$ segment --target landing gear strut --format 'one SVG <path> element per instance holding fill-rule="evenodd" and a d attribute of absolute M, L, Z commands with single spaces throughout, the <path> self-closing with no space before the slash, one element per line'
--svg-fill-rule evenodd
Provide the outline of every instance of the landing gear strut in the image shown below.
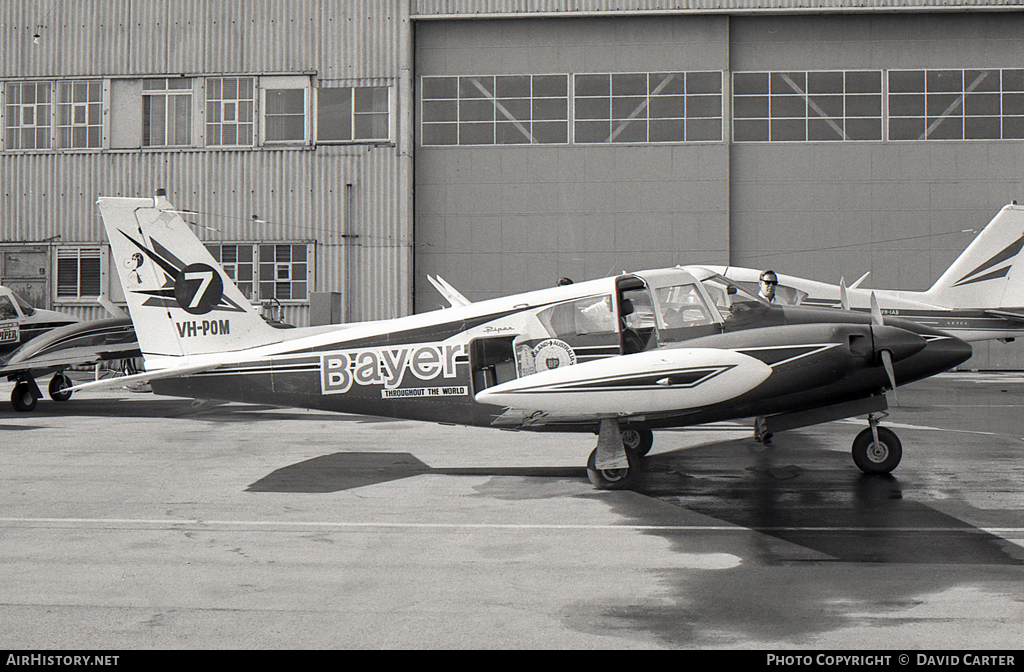
<path fill-rule="evenodd" d="M 621 430 L 616 420 L 606 419 L 601 421 L 597 446 L 590 455 L 587 462 L 587 471 L 589 480 L 597 489 L 627 489 L 633 484 L 640 467 L 640 458 L 649 451 L 653 442 L 653 433 L 649 430 Z"/>
<path fill-rule="evenodd" d="M 858 434 L 852 445 L 852 454 L 855 464 L 864 472 L 868 474 L 887 474 L 896 468 L 902 459 L 902 448 L 900 440 L 895 433 L 886 428 L 878 426 L 878 421 L 888 415 L 886 413 L 876 414 L 868 414 L 869 427 Z"/>
<path fill-rule="evenodd" d="M 15 411 L 22 412 L 29 412 L 34 409 L 38 400 L 42 395 L 38 388 L 33 377 L 29 376 L 17 379 L 11 394 L 11 404 Z"/>
<path fill-rule="evenodd" d="M 73 393 L 65 391 L 73 385 L 70 378 L 63 372 L 58 372 L 51 378 L 48 389 L 49 396 L 55 401 L 61 402 L 69 400 Z"/>

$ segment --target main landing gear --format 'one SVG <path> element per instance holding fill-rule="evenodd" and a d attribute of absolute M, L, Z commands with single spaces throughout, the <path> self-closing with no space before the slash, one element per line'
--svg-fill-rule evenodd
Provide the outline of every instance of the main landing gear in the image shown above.
<path fill-rule="evenodd" d="M 15 384 L 11 394 L 11 405 L 17 412 L 30 412 L 34 409 L 42 394 L 33 376 L 27 373 L 20 376 Z M 69 400 L 72 393 L 66 390 L 74 385 L 70 378 L 63 372 L 58 372 L 51 378 L 48 388 L 48 392 L 51 399 L 60 402 Z"/>
<path fill-rule="evenodd" d="M 877 414 L 872 413 L 868 415 L 869 428 L 864 430 L 857 435 L 852 446 L 852 456 L 856 465 L 866 474 L 887 474 L 896 468 L 902 459 L 902 448 L 900 440 L 894 432 L 886 428 L 878 426 L 878 421 L 889 415 L 885 412 Z"/>
<path fill-rule="evenodd" d="M 653 433 L 649 430 L 628 430 L 622 431 L 616 420 L 606 419 L 600 422 L 598 446 L 591 453 L 587 462 L 588 478 L 596 488 L 609 490 L 628 489 L 634 483 L 640 467 L 640 459 L 649 452 L 653 444 Z"/>

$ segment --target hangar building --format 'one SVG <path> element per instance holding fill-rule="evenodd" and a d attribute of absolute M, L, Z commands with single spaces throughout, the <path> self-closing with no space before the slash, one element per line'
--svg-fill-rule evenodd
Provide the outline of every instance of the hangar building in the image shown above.
<path fill-rule="evenodd" d="M 41 305 L 94 317 L 97 292 L 120 298 L 94 200 L 101 195 L 146 196 L 163 187 L 251 298 L 294 324 L 393 317 L 444 305 L 426 277 L 439 274 L 473 300 L 629 270 L 701 262 L 766 268 L 834 283 L 871 273 L 864 286 L 925 290 L 1002 206 L 1024 195 L 1024 7 L 1019 1 L 936 2 L 932 0 L 292 0 L 117 0 L 85 6 L 72 0 L 16 0 L 0 5 L 0 254 L 0 278 Z M 978 343 L 970 368 L 1024 369 L 1024 345 Z"/>

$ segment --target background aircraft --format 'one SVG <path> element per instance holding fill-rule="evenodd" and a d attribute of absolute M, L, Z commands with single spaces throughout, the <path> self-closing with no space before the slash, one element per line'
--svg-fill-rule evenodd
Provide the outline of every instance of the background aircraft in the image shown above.
<path fill-rule="evenodd" d="M 33 410 L 42 395 L 35 378 L 50 372 L 55 372 L 48 386 L 49 397 L 56 401 L 67 401 L 71 396 L 72 381 L 65 372 L 71 367 L 92 365 L 109 360 L 129 360 L 142 356 L 129 315 L 74 323 L 53 329 L 34 338 L 0 360 L 0 374 L 16 381 L 11 396 L 11 404 L 15 410 L 24 412 Z M 133 371 L 129 364 L 128 371 Z"/>
<path fill-rule="evenodd" d="M 0 285 L 0 357 L 16 349 L 33 338 L 54 328 L 81 321 L 74 316 L 54 311 L 35 308 L 7 287 Z"/>
<path fill-rule="evenodd" d="M 419 420 L 525 430 L 595 433 L 599 438 L 586 467 L 597 488 L 628 488 L 653 440 L 652 430 L 762 415 L 775 430 L 867 414 L 869 426 L 855 439 L 852 451 L 857 466 L 868 473 L 891 472 L 903 454 L 897 436 L 877 423 L 889 388 L 947 370 L 970 357 L 971 346 L 945 333 L 907 321 L 844 311 L 771 306 L 725 278 L 700 267 L 651 270 L 556 287 L 383 321 L 278 330 L 264 322 L 160 192 L 154 199 L 100 198 L 99 205 L 146 365 L 146 373 L 119 379 L 118 383 L 147 379 L 156 393 L 197 398 L 282 405 Z M 105 385 L 100 381 L 71 388 L 84 389 Z"/>
<path fill-rule="evenodd" d="M 777 292 L 786 303 L 810 306 L 843 307 L 845 294 L 846 307 L 867 312 L 870 308 L 870 296 L 874 294 L 883 313 L 908 319 L 951 333 L 968 342 L 993 339 L 1009 341 L 1024 334 L 1024 264 L 1021 253 L 1024 246 L 1024 205 L 1005 205 L 927 291 L 870 290 L 859 287 L 866 275 L 844 290 L 843 283 L 835 285 L 777 273 L 779 281 Z M 712 270 L 748 286 L 756 286 L 762 269 L 736 267 L 707 266 Z"/>

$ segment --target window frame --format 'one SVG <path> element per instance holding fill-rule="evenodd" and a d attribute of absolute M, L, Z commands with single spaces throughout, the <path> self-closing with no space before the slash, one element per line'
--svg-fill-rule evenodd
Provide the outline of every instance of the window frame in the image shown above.
<path fill-rule="evenodd" d="M 888 90 L 887 140 L 891 142 L 965 142 L 980 141 L 984 142 L 1024 140 L 1024 68 L 896 68 L 885 71 Z M 922 133 L 916 137 L 893 137 L 893 121 L 907 125 L 920 120 Z M 981 123 L 987 120 L 998 125 L 998 136 L 972 135 L 969 130 L 971 119 Z M 898 84 L 893 92 L 892 76 L 921 74 L 921 88 L 912 90 Z M 944 73 L 959 73 L 959 84 L 957 88 L 930 88 L 929 83 L 939 84 L 935 80 Z M 987 97 L 998 102 L 998 111 L 981 114 L 972 113 L 973 107 Z M 907 109 L 901 101 L 913 104 L 913 98 L 920 98 L 921 114 L 892 114 L 892 108 Z M 996 73 L 998 80 L 996 89 L 982 86 L 990 73 Z M 1018 88 L 1009 88 L 1006 75 L 1009 71 L 1017 74 Z M 955 137 L 948 134 L 950 118 L 958 123 L 959 134 Z M 1008 113 L 1007 96 L 1015 102 L 1016 114 Z M 1016 136 L 1009 127 L 1009 122 L 1016 126 Z M 985 72 L 984 77 L 970 76 Z M 896 136 L 903 136 L 906 132 L 897 132 Z M 932 137 L 934 131 L 941 132 Z"/>
<path fill-rule="evenodd" d="M 259 94 L 259 144 L 263 147 L 311 146 L 312 142 L 313 122 L 311 117 L 312 87 L 311 77 L 307 75 L 291 75 L 289 76 L 262 76 L 258 78 Z M 292 139 L 274 140 L 268 139 L 268 117 L 289 116 L 295 116 L 293 112 L 291 115 L 270 113 L 266 95 L 272 91 L 301 90 L 303 94 L 303 137 L 299 139 Z"/>
<path fill-rule="evenodd" d="M 419 99 L 419 145 L 425 147 L 535 146 L 566 146 L 572 144 L 572 110 L 571 79 L 569 73 L 530 73 L 526 74 L 459 75 L 425 75 L 420 78 Z M 514 85 L 514 80 L 529 78 L 529 95 L 499 95 L 498 83 Z M 434 81 L 453 80 L 453 95 L 425 97 L 424 93 Z M 560 78 L 564 83 L 564 94 L 543 95 L 537 94 L 538 84 L 544 85 L 542 80 Z M 545 116 L 542 105 L 555 103 L 565 100 L 565 119 Z M 427 138 L 436 130 L 443 131 L 445 127 L 454 132 L 454 142 L 436 142 Z M 427 111 L 429 107 L 442 108 L 446 105 L 453 108 L 455 118 L 434 118 L 435 113 Z M 543 128 L 545 137 L 558 126 L 564 126 L 564 136 L 560 133 L 556 140 L 537 139 L 538 124 Z M 528 107 L 529 119 L 516 117 L 515 107 Z M 473 131 L 481 141 L 472 141 Z M 490 130 L 490 142 L 483 141 Z M 465 113 L 480 118 L 464 118 Z M 488 111 L 491 118 L 482 118 Z"/>
<path fill-rule="evenodd" d="M 314 145 L 375 144 L 394 144 L 394 114 L 395 98 L 390 85 L 378 86 L 365 86 L 345 85 L 341 86 L 314 86 Z M 325 138 L 320 135 L 329 125 L 321 118 L 325 117 L 322 96 L 328 92 L 340 92 L 345 90 L 349 92 L 347 98 L 347 106 L 344 113 L 348 123 L 348 138 Z M 357 91 L 372 91 L 374 90 L 385 90 L 387 97 L 384 111 L 374 110 L 367 112 L 357 111 Z M 387 129 L 384 136 L 357 136 L 357 120 L 361 117 L 374 117 L 384 116 Z"/>
<path fill-rule="evenodd" d="M 202 77 L 201 87 L 203 92 L 202 126 L 203 130 L 203 146 L 218 149 L 243 148 L 251 148 L 256 146 L 259 138 L 259 117 L 260 113 L 259 96 L 260 89 L 257 75 L 218 75 Z M 223 94 L 225 82 L 234 79 L 237 88 L 243 80 L 248 80 L 251 90 L 251 97 L 243 98 L 237 92 L 234 98 L 225 98 Z M 230 126 L 234 127 L 236 132 L 236 142 L 230 143 L 223 142 L 224 129 Z M 226 105 L 230 102 L 235 105 L 235 117 L 233 121 L 224 121 L 223 114 Z M 238 130 L 246 125 L 251 126 L 249 143 L 237 141 L 239 136 Z M 251 103 L 250 121 L 240 120 L 243 103 Z M 219 84 L 221 95 L 217 97 L 210 97 L 211 87 L 215 81 Z M 214 126 L 220 134 L 219 142 L 211 142 L 211 130 Z M 211 121 L 212 105 L 216 105 L 220 113 L 219 118 Z"/>
<path fill-rule="evenodd" d="M 106 296 L 109 292 L 109 249 L 108 245 L 84 244 L 57 245 L 53 258 L 53 273 L 52 294 L 54 305 L 70 305 L 93 304 L 99 296 Z M 95 260 L 97 264 L 98 278 L 98 293 L 83 293 L 82 260 Z M 62 286 L 61 276 L 62 260 L 71 260 L 75 261 L 75 289 L 74 294 L 62 294 Z"/>
<path fill-rule="evenodd" d="M 308 305 L 310 294 L 315 290 L 316 276 L 315 241 L 291 240 L 276 241 L 260 240 L 258 241 L 203 241 L 204 245 L 214 258 L 236 284 L 252 305 L 260 305 L 268 301 L 277 301 L 284 305 Z M 305 298 L 277 298 L 277 286 L 279 282 L 305 285 Z M 224 262 L 223 247 L 247 248 L 251 250 L 250 260 L 241 262 L 235 261 Z M 277 247 L 290 246 L 289 257 L 293 256 L 295 247 L 305 247 L 305 261 L 298 260 L 278 261 L 276 257 Z M 239 280 L 239 264 L 251 267 L 251 280 Z M 261 251 L 265 248 L 273 248 L 275 259 L 271 261 L 261 261 Z M 292 277 L 296 264 L 305 264 L 304 278 Z M 265 284 L 272 284 L 274 288 L 274 296 L 263 296 L 262 292 Z M 276 277 L 278 273 L 285 264 L 288 269 L 289 277 L 285 279 Z M 251 284 L 251 293 L 247 295 L 246 291 L 240 286 L 240 282 Z M 263 272 L 268 272 L 273 276 L 269 278 L 263 277 Z M 293 293 L 292 285 L 289 289 L 289 294 Z"/>
<path fill-rule="evenodd" d="M 143 86 L 141 96 L 141 130 L 140 147 L 144 150 L 168 150 L 185 149 L 197 146 L 198 135 L 196 126 L 198 117 L 197 110 L 197 85 L 202 86 L 204 77 L 182 77 L 169 75 L 162 77 L 151 77 L 143 78 Z M 156 144 L 152 143 L 151 132 L 153 124 L 148 123 L 153 114 L 151 109 L 147 115 L 147 99 L 151 99 L 164 98 L 163 142 Z M 180 125 L 174 122 L 175 140 L 178 140 L 177 134 L 181 131 L 187 132 L 188 138 L 183 142 L 167 143 L 168 135 L 172 115 L 167 104 L 173 99 L 175 104 L 174 109 L 174 121 L 176 122 L 179 111 L 178 98 L 188 98 L 187 112 L 188 116 L 187 123 Z M 162 80 L 166 85 L 161 89 L 147 88 L 147 84 Z M 174 81 L 187 81 L 189 86 L 171 87 L 169 82 Z"/>
<path fill-rule="evenodd" d="M 886 69 L 850 69 L 846 70 L 776 70 L 732 71 L 731 76 L 731 142 L 737 144 L 755 143 L 862 142 L 885 142 L 887 126 Z M 850 124 L 860 120 L 878 123 L 877 138 L 850 137 Z M 860 91 L 851 85 L 850 75 L 873 75 L 878 74 L 878 91 Z M 811 80 L 825 78 L 830 75 L 841 75 L 841 91 L 812 91 Z M 878 115 L 850 114 L 851 102 L 861 102 L 877 96 Z M 737 93 L 737 78 L 751 78 L 764 76 L 764 89 Z M 738 137 L 738 124 L 754 129 L 763 124 L 764 137 Z M 763 114 L 737 114 L 738 110 L 745 105 L 749 108 L 764 104 Z M 837 103 L 841 106 L 838 114 L 827 114 L 822 106 Z M 797 124 L 802 124 L 802 137 L 783 137 L 797 128 Z M 836 136 L 826 133 L 816 135 L 815 128 L 822 129 L 828 126 Z M 803 108 L 798 115 L 797 108 Z"/>
<path fill-rule="evenodd" d="M 638 144 L 650 145 L 722 143 L 725 137 L 725 71 L 717 70 L 572 73 L 572 144 L 585 146 Z M 690 77 L 699 75 L 718 75 L 718 91 L 690 91 Z M 581 123 L 594 127 L 607 123 L 608 136 L 601 140 L 580 140 Z M 718 130 L 717 137 L 691 137 L 690 123 L 717 122 Z M 596 79 L 607 77 L 607 93 L 581 93 L 579 83 L 584 78 Z M 690 114 L 691 101 L 695 103 L 715 98 L 718 102 L 717 115 Z M 590 116 L 581 118 L 578 111 L 588 100 L 596 107 L 607 101 L 607 116 Z M 663 139 L 651 138 L 658 133 L 652 129 L 666 127 L 669 122 L 678 122 L 682 131 L 681 136 Z M 674 116 L 657 111 L 664 104 L 676 100 L 683 102 L 682 109 Z M 643 139 L 630 135 L 630 125 L 638 122 L 643 125 Z M 632 79 L 636 86 L 643 77 L 643 86 L 632 91 L 624 89 Z M 617 78 L 620 92 L 615 91 Z M 671 84 L 678 80 L 678 89 Z"/>

